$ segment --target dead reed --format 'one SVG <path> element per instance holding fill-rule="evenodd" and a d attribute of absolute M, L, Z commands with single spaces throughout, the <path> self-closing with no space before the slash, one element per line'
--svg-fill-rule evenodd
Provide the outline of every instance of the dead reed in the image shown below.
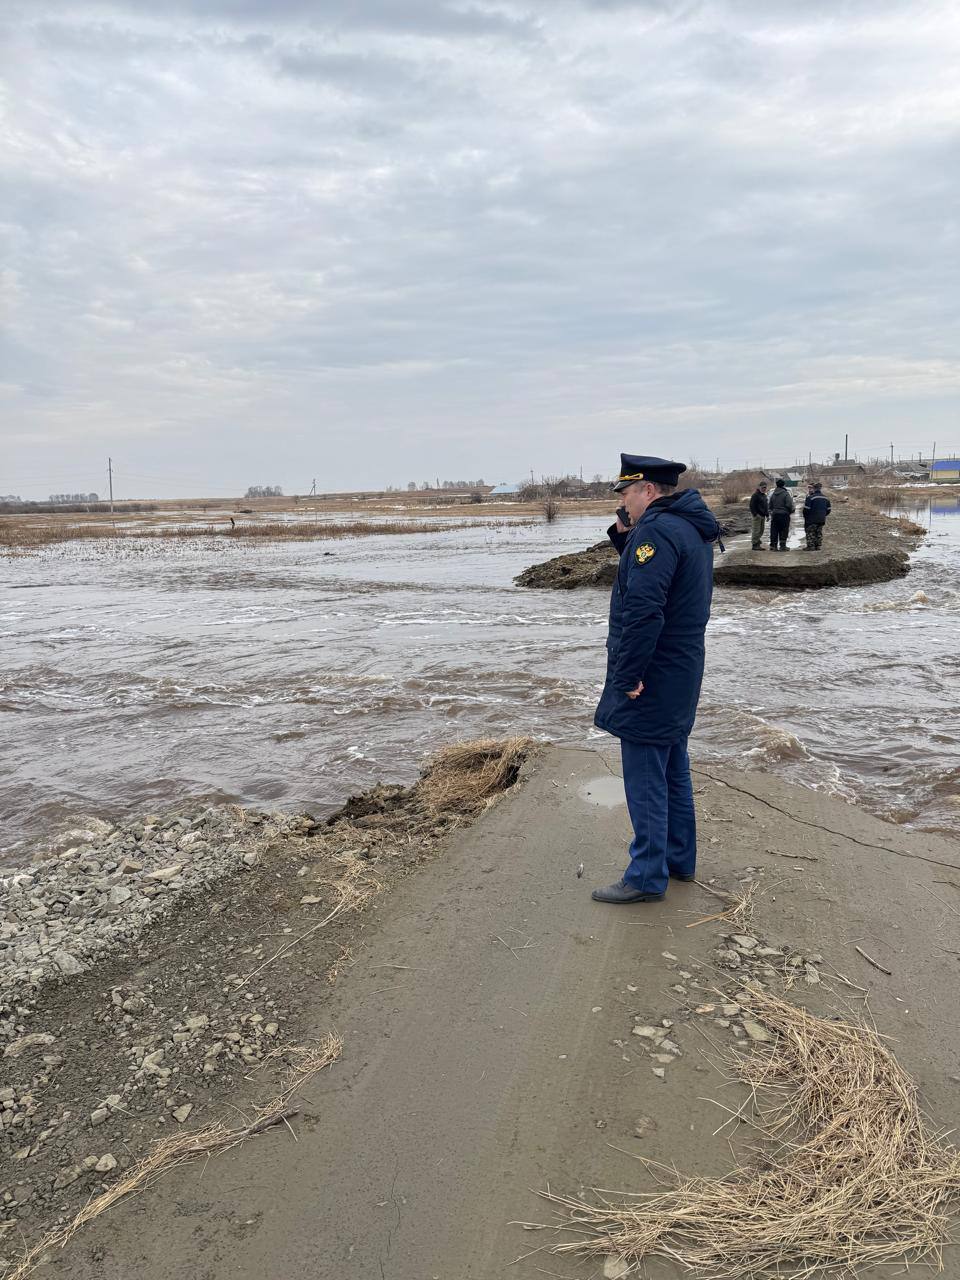
<path fill-rule="evenodd" d="M 728 1064 L 729 1079 L 748 1085 L 763 1149 L 756 1163 L 720 1179 L 684 1177 L 671 1170 L 676 1185 L 664 1191 L 638 1195 L 627 1205 L 546 1195 L 563 1210 L 561 1229 L 574 1231 L 578 1238 L 551 1246 L 552 1251 L 590 1256 L 615 1255 L 634 1275 L 648 1258 L 670 1259 L 697 1276 L 727 1280 L 800 1279 L 822 1274 L 853 1275 L 862 1268 L 897 1262 L 906 1265 L 924 1260 L 938 1266 L 960 1198 L 960 1154 L 928 1126 L 918 1104 L 916 1087 L 877 1033 L 867 1026 L 819 1018 L 765 992 L 744 988 L 736 999 L 777 1037 L 771 1048 L 736 1057 Z"/>
<path fill-rule="evenodd" d="M 515 782 L 523 763 L 531 754 L 535 742 L 528 737 L 517 736 L 509 739 L 479 739 L 442 748 L 429 759 L 415 788 L 416 797 L 428 813 L 473 817 Z"/>
<path fill-rule="evenodd" d="M 13 520 L 0 520 L 0 548 L 19 549 L 37 548 L 73 540 L 162 539 L 188 539 L 267 540 L 319 540 L 353 538 L 366 536 L 440 533 L 476 527 L 477 522 L 400 521 L 298 522 L 269 521 L 236 524 L 233 528 L 224 524 L 172 525 L 148 528 L 106 524 L 37 524 Z"/>
<path fill-rule="evenodd" d="M 146 1189 L 173 1170 L 199 1158 L 209 1158 L 229 1150 L 248 1139 L 288 1120 L 297 1111 L 292 1105 L 295 1095 L 321 1071 L 339 1058 L 342 1051 L 342 1039 L 330 1033 L 315 1046 L 287 1049 L 286 1054 L 291 1063 L 278 1095 L 266 1105 L 257 1109 L 247 1123 L 237 1126 L 229 1126 L 217 1121 L 200 1130 L 174 1134 L 157 1141 L 149 1153 L 99 1196 L 93 1199 L 68 1223 L 47 1233 L 24 1256 L 5 1280 L 22 1280 L 44 1261 L 46 1255 L 56 1249 L 62 1249 L 80 1229 L 102 1215 L 121 1200 Z"/>

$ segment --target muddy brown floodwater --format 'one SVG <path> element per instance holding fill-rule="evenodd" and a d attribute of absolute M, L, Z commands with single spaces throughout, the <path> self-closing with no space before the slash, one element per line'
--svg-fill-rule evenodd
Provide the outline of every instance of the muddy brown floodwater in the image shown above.
<path fill-rule="evenodd" d="M 6 764 L 0 776 L 0 848 L 41 838 L 72 815 L 90 812 L 109 817 L 203 797 L 326 813 L 377 779 L 411 780 L 424 754 L 443 742 L 526 731 L 567 744 L 598 740 L 590 721 L 603 676 L 606 591 L 548 592 L 517 589 L 511 579 L 526 566 L 599 540 L 606 520 L 571 516 L 551 526 L 504 523 L 440 533 L 259 546 L 238 542 L 132 540 L 61 544 L 34 555 L 0 560 L 0 722 Z M 903 510 L 931 530 L 905 580 L 862 588 L 776 595 L 752 590 L 718 589 L 708 640 L 708 665 L 694 745 L 701 757 L 731 761 L 849 798 L 884 816 L 925 827 L 960 830 L 960 652 L 960 509 L 956 499 L 932 499 Z"/>

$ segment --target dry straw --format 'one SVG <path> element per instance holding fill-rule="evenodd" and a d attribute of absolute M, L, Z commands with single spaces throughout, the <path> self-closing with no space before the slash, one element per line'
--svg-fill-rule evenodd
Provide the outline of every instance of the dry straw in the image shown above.
<path fill-rule="evenodd" d="M 416 787 L 417 798 L 428 813 L 472 818 L 515 782 L 524 761 L 530 756 L 534 744 L 531 738 L 518 736 L 510 739 L 480 739 L 442 748 L 429 760 Z"/>
<path fill-rule="evenodd" d="M 239 1126 L 228 1126 L 219 1120 L 203 1129 L 171 1135 L 156 1142 L 148 1154 L 103 1193 L 90 1201 L 69 1223 L 48 1233 L 28 1252 L 5 1280 L 23 1280 L 45 1260 L 45 1255 L 65 1246 L 80 1229 L 102 1215 L 122 1199 L 145 1190 L 172 1170 L 200 1158 L 209 1158 L 229 1150 L 246 1140 L 288 1120 L 296 1111 L 293 1101 L 296 1094 L 323 1069 L 337 1060 L 342 1052 L 342 1039 L 331 1033 L 313 1047 L 297 1047 L 284 1051 L 291 1064 L 279 1094 L 264 1107 L 258 1108 L 249 1122 Z"/>
<path fill-rule="evenodd" d="M 686 1178 L 672 1172 L 676 1185 L 665 1191 L 638 1195 L 627 1205 L 546 1195 L 564 1210 L 562 1230 L 574 1230 L 579 1238 L 551 1246 L 553 1252 L 592 1256 L 615 1255 L 636 1275 L 647 1258 L 670 1259 L 699 1277 L 747 1280 L 775 1276 L 782 1280 L 855 1274 L 858 1269 L 899 1262 L 907 1265 L 924 1260 L 942 1269 L 942 1249 L 949 1239 L 950 1220 L 960 1201 L 960 1154 L 928 1126 L 919 1107 L 916 1087 L 876 1032 L 865 1026 L 819 1018 L 763 991 L 743 990 L 737 999 L 777 1037 L 770 1050 L 758 1049 L 729 1063 L 729 1077 L 750 1087 L 754 1110 L 753 1121 L 763 1141 L 759 1160 L 721 1179 Z"/>

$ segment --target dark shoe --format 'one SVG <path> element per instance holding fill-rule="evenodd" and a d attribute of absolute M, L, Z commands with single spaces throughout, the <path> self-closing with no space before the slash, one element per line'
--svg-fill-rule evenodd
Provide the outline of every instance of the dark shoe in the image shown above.
<path fill-rule="evenodd" d="M 664 899 L 665 894 L 652 894 L 629 888 L 622 880 L 609 886 L 593 890 L 591 896 L 594 901 L 618 904 L 659 901 Z"/>
<path fill-rule="evenodd" d="M 695 874 L 680 874 L 670 871 L 670 878 L 683 882 L 691 882 L 695 880 Z"/>

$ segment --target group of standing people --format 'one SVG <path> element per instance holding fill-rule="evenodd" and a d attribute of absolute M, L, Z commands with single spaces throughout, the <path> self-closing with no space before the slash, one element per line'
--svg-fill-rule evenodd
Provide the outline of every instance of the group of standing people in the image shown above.
<path fill-rule="evenodd" d="M 777 478 L 773 493 L 768 496 L 767 482 L 760 482 L 750 499 L 750 511 L 752 518 L 752 550 L 762 550 L 762 539 L 767 519 L 770 519 L 770 551 L 786 551 L 791 518 L 795 510 L 794 499 L 783 478 Z M 822 550 L 823 529 L 831 510 L 831 503 L 823 494 L 820 482 L 810 482 L 802 509 L 806 539 L 806 550 Z"/>

